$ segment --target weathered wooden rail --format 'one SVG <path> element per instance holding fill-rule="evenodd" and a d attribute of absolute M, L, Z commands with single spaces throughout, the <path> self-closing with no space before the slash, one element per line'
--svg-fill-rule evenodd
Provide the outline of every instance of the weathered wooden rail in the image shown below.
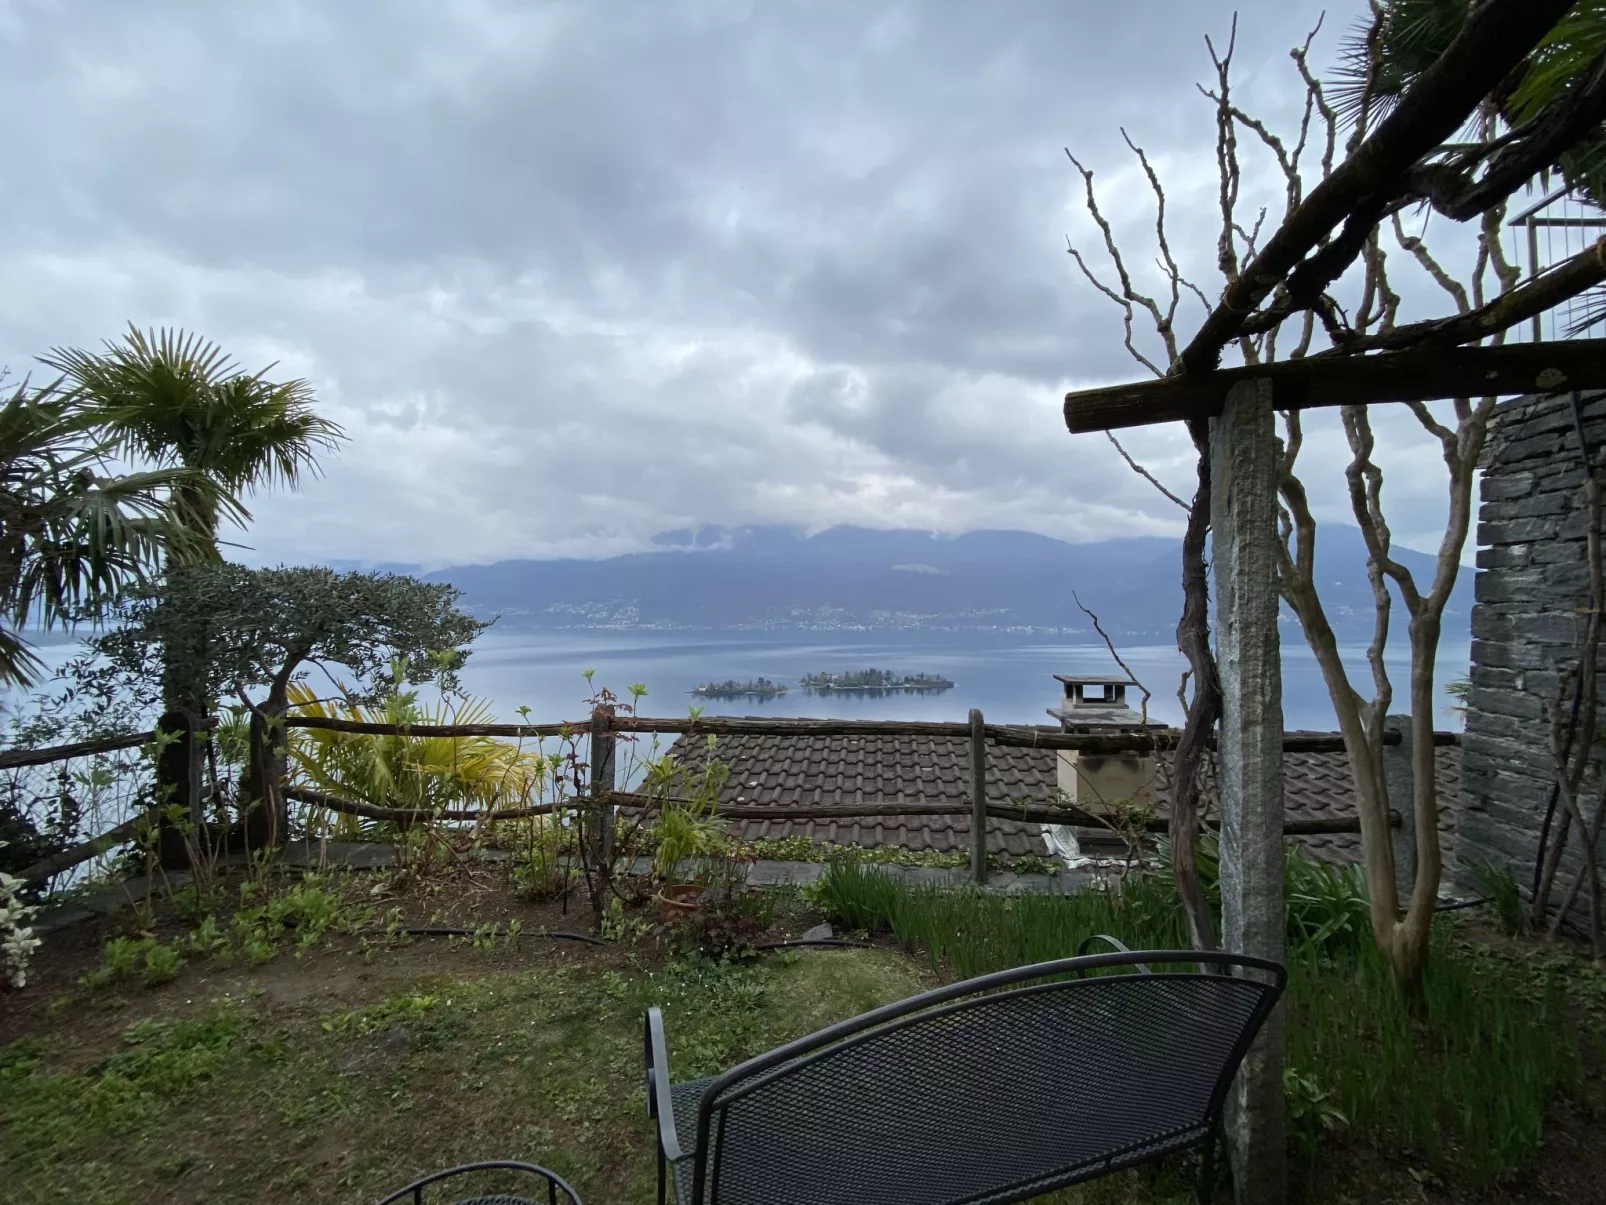
<path fill-rule="evenodd" d="M 969 815 L 972 820 L 972 875 L 979 883 L 986 880 L 986 837 L 989 820 L 1003 820 L 1087 828 L 1107 827 L 1106 818 L 1060 802 L 1032 799 L 1003 805 L 988 802 L 986 790 L 986 747 L 1075 751 L 1087 755 L 1162 754 L 1176 747 L 1177 730 L 1154 726 L 1147 731 L 1118 734 L 1072 733 L 1048 726 L 986 724 L 978 710 L 967 723 L 882 720 L 708 717 L 621 717 L 603 708 L 584 720 L 529 724 L 399 725 L 293 715 L 284 718 L 282 727 L 366 735 L 428 738 L 489 737 L 508 740 L 587 739 L 593 786 L 586 799 L 506 808 L 437 811 L 380 806 L 285 783 L 275 793 L 280 810 L 290 801 L 373 820 L 404 825 L 423 823 L 480 824 L 531 818 L 586 805 L 601 807 L 607 816 L 661 805 L 665 800 L 613 789 L 617 744 L 645 735 L 842 736 L 921 736 L 965 739 L 969 748 L 968 801 L 907 799 L 869 800 L 842 804 L 724 805 L 718 814 L 730 820 L 831 820 L 916 815 Z M 168 734 L 157 768 L 158 781 L 182 812 L 200 822 L 200 759 L 211 734 L 204 726 L 168 716 L 157 730 L 42 749 L 0 752 L 0 771 L 141 747 Z M 163 823 L 154 810 L 27 867 L 20 876 L 29 881 L 45 880 L 135 838 L 143 826 Z M 1335 733 L 1291 732 L 1283 740 L 1284 753 L 1342 753 L 1343 738 Z M 1291 819 L 1283 827 L 1288 836 L 1358 833 L 1358 818 Z M 1165 832 L 1167 820 L 1153 817 L 1140 826 L 1147 832 Z M 1435 732 L 1435 745 L 1459 744 L 1459 733 Z M 269 827 L 281 840 L 288 831 L 287 813 Z M 1399 745 L 1399 732 L 1384 733 L 1384 745 Z M 1402 820 L 1396 811 L 1389 820 L 1397 828 Z M 183 851 L 175 844 L 164 856 Z"/>

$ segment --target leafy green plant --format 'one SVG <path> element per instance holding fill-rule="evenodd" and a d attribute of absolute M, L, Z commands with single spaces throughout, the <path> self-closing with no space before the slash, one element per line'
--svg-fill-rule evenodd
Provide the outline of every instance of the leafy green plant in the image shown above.
<path fill-rule="evenodd" d="M 700 907 L 681 922 L 679 936 L 682 949 L 729 962 L 756 957 L 755 943 L 771 925 L 777 906 L 773 893 L 747 888 L 747 877 L 756 858 L 749 854 L 726 853 L 705 863 L 698 876 L 698 882 L 703 888 Z"/>
<path fill-rule="evenodd" d="M 1348 1126 L 1348 1119 L 1338 1106 L 1331 1090 L 1322 1088 L 1313 1076 L 1303 1073 L 1292 1065 L 1285 1065 L 1283 1074 L 1285 1099 L 1287 1106 L 1288 1138 L 1300 1157 L 1307 1163 L 1312 1160 L 1321 1141 L 1327 1135 Z"/>
<path fill-rule="evenodd" d="M 1509 869 L 1485 863 L 1470 863 L 1469 867 L 1477 883 L 1481 894 L 1493 907 L 1501 928 L 1509 936 L 1515 937 L 1527 932 L 1529 925 L 1529 911 L 1524 905 L 1521 890 Z"/>
<path fill-rule="evenodd" d="M 1284 865 L 1287 941 L 1294 946 L 1303 945 L 1330 955 L 1340 950 L 1350 950 L 1371 940 L 1369 899 L 1364 874 L 1358 866 L 1329 863 L 1316 858 L 1299 845 L 1289 844 Z"/>
<path fill-rule="evenodd" d="M 26 985 L 28 969 L 33 953 L 41 943 L 28 922 L 37 910 L 36 906 L 25 903 L 21 897 L 22 880 L 0 871 L 0 987 L 22 987 Z"/>
<path fill-rule="evenodd" d="M 370 917 L 370 911 L 349 905 L 317 875 L 310 874 L 280 894 L 265 894 L 256 882 L 241 884 L 241 905 L 230 919 L 227 936 L 230 951 L 238 949 L 253 965 L 273 958 L 277 942 L 288 933 L 295 933 L 298 950 L 305 952 L 332 931 L 354 931 Z M 261 897 L 262 903 L 252 902 Z"/>
<path fill-rule="evenodd" d="M 1359 867 L 1328 863 L 1317 858 L 1296 842 L 1289 842 L 1285 848 L 1284 874 L 1287 941 L 1291 947 L 1307 947 L 1327 955 L 1354 949 L 1356 945 L 1371 940 L 1369 900 L 1365 878 Z M 1219 914 L 1220 900 L 1219 840 L 1213 833 L 1201 836 L 1197 858 L 1200 883 L 1208 901 Z M 1169 863 L 1169 845 L 1163 840 L 1159 843 L 1161 863 Z"/>
<path fill-rule="evenodd" d="M 87 986 L 102 987 L 118 981 L 132 974 L 143 962 L 149 948 L 155 944 L 153 938 L 138 939 L 121 936 L 106 940 L 103 946 L 101 965 L 83 976 L 83 981 Z"/>
<path fill-rule="evenodd" d="M 656 807 L 654 873 L 661 883 L 674 880 L 682 863 L 702 857 L 719 849 L 722 843 L 722 835 L 716 821 L 719 793 L 729 774 L 729 768 L 712 757 L 714 739 L 710 737 L 709 756 L 698 771 L 693 771 L 670 755 L 645 761 L 641 793 L 648 797 L 650 807 Z"/>
<path fill-rule="evenodd" d="M 185 961 L 176 946 L 154 943 L 145 951 L 144 964 L 144 978 L 147 986 L 157 986 L 175 979 L 184 967 Z"/>
<path fill-rule="evenodd" d="M 528 825 L 527 836 L 518 847 L 512 873 L 515 888 L 521 895 L 534 900 L 550 899 L 566 892 L 573 876 L 572 865 L 574 854 L 573 829 L 563 823 L 557 815 L 532 818 Z"/>
<path fill-rule="evenodd" d="M 229 937 L 214 914 L 209 913 L 183 939 L 184 948 L 190 954 L 203 957 L 219 956 L 226 953 L 229 948 Z"/>
<path fill-rule="evenodd" d="M 605 941 L 627 942 L 644 935 L 652 929 L 650 923 L 641 917 L 631 915 L 626 911 L 623 900 L 616 896 L 611 899 L 604 912 L 598 935 Z"/>

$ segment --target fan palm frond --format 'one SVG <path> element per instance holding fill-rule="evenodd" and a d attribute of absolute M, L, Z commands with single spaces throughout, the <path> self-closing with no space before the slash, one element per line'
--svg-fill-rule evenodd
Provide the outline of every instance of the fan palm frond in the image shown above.
<path fill-rule="evenodd" d="M 100 609 L 131 584 L 148 577 L 166 560 L 193 558 L 201 546 L 176 517 L 174 499 L 185 490 L 205 492 L 212 488 L 190 469 L 168 468 L 118 476 L 107 473 L 114 447 L 75 398 L 52 384 L 36 389 L 25 381 L 0 402 L 0 684 L 31 685 L 41 665 L 15 631 L 32 621 L 50 629 Z"/>
<path fill-rule="evenodd" d="M 1467 13 L 1466 0 L 1390 0 L 1377 22 L 1369 18 L 1356 23 L 1340 48 L 1340 60 L 1331 94 L 1335 109 L 1352 126 L 1365 110 L 1373 119 L 1388 114 L 1414 81 L 1433 64 L 1459 33 Z"/>
<path fill-rule="evenodd" d="M 174 330 L 143 332 L 132 326 L 120 342 L 107 342 L 101 352 L 57 348 L 41 360 L 61 373 L 73 395 L 86 403 L 118 452 L 164 465 L 190 468 L 215 484 L 214 496 L 185 491 L 177 500 L 184 520 L 215 541 L 220 518 L 242 523 L 250 517 L 238 496 L 272 485 L 297 486 L 306 474 L 318 471 L 318 454 L 336 449 L 345 436 L 339 425 L 313 412 L 311 385 L 302 379 L 274 383 L 266 377 L 272 366 L 248 375 L 215 344 L 196 335 Z"/>
<path fill-rule="evenodd" d="M 328 793 L 373 804 L 436 811 L 451 808 L 491 808 L 516 804 L 541 790 L 547 764 L 540 754 L 491 737 L 372 736 L 321 729 L 294 729 L 289 751 L 296 771 L 309 784 Z M 448 713 L 441 703 L 430 709 L 420 708 L 412 692 L 391 692 L 376 706 L 366 707 L 348 696 L 334 703 L 320 699 L 304 683 L 291 685 L 288 697 L 296 714 L 398 725 L 482 724 L 494 721 L 494 713 L 486 702 L 472 699 Z"/>

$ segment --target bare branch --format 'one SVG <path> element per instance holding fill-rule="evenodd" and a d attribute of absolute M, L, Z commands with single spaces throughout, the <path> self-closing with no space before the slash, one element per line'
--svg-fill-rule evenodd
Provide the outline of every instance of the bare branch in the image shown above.
<path fill-rule="evenodd" d="M 1110 442 L 1132 470 L 1149 482 L 1164 496 L 1186 512 L 1190 506 L 1166 487 L 1147 469 L 1137 462 L 1127 451 L 1111 431 L 1104 432 Z"/>
<path fill-rule="evenodd" d="M 1155 364 L 1137 348 L 1133 340 L 1132 303 L 1101 281 L 1090 269 L 1078 249 L 1068 241 L 1067 249 L 1088 281 L 1097 289 L 1123 309 L 1124 345 L 1133 358 L 1157 376 L 1165 376 L 1164 370 Z"/>
<path fill-rule="evenodd" d="M 1175 359 L 1176 347 L 1173 329 L 1175 315 L 1179 302 L 1180 272 L 1168 243 L 1165 227 L 1165 194 L 1158 177 L 1142 148 L 1136 145 L 1123 127 L 1120 132 L 1126 144 L 1139 160 L 1156 199 L 1156 237 L 1161 256 L 1161 263 L 1170 287 L 1170 301 L 1162 320 L 1157 311 L 1155 315 L 1157 330 L 1165 340 L 1171 359 Z"/>
<path fill-rule="evenodd" d="M 1424 402 L 1412 401 L 1406 404 L 1425 430 L 1443 443 L 1455 440 L 1455 432 L 1438 421 Z"/>
<path fill-rule="evenodd" d="M 1300 164 L 1308 142 L 1311 120 L 1320 96 L 1320 88 L 1311 88 L 1307 82 L 1307 91 L 1297 139 L 1290 157 L 1296 178 L 1300 177 Z M 1298 64 L 1303 62 L 1325 19 L 1325 13 L 1321 13 L 1302 45 L 1291 49 L 1290 55 Z M 1302 196 L 1303 182 L 1300 178 L 1300 189 Z"/>
<path fill-rule="evenodd" d="M 1236 135 L 1230 100 L 1230 69 L 1236 43 L 1237 13 L 1233 17 L 1225 56 L 1218 53 L 1212 40 L 1207 36 L 1205 41 L 1217 74 L 1218 92 L 1211 92 L 1201 87 L 1200 91 L 1217 103 L 1217 154 L 1219 174 L 1219 201 L 1222 218 L 1222 228 L 1218 240 L 1218 266 L 1224 278 L 1229 284 L 1239 278 L 1238 260 L 1233 239 L 1234 220 L 1240 181 L 1240 173 L 1236 150 Z"/>
<path fill-rule="evenodd" d="M 1133 672 L 1117 651 L 1111 639 L 1103 628 L 1097 615 L 1083 604 L 1073 589 L 1073 599 L 1078 607 L 1091 621 L 1097 634 L 1102 638 L 1112 657 L 1133 684 L 1137 686 L 1142 695 L 1141 714 L 1144 728 L 1148 727 L 1148 713 L 1147 709 L 1151 694 Z"/>
<path fill-rule="evenodd" d="M 1391 534 L 1381 506 L 1382 473 L 1372 460 L 1375 442 L 1367 406 L 1346 406 L 1340 408 L 1342 422 L 1354 457 L 1346 472 L 1352 509 L 1368 549 L 1369 563 L 1373 563 L 1397 583 L 1410 613 L 1414 616 L 1419 612 L 1422 600 L 1413 576 L 1406 567 L 1390 556 Z"/>
<path fill-rule="evenodd" d="M 1140 306 L 1150 315 L 1167 349 L 1168 364 L 1175 359 L 1176 339 L 1168 318 L 1154 299 L 1136 290 L 1114 237 L 1112 228 L 1099 207 L 1093 187 L 1093 172 L 1082 165 L 1066 147 L 1065 153 L 1082 177 L 1084 182 L 1086 208 L 1103 235 L 1106 251 L 1116 270 L 1121 287 L 1119 292 L 1104 284 L 1092 273 L 1079 251 L 1068 242 L 1068 250 L 1086 277 L 1098 289 L 1122 307 L 1125 317 L 1125 345 L 1134 358 L 1157 375 L 1164 375 L 1163 371 L 1137 349 L 1132 336 L 1133 306 Z M 1176 285 L 1172 282 L 1173 297 L 1171 308 L 1174 314 Z"/>
<path fill-rule="evenodd" d="M 1451 298 L 1460 314 L 1468 313 L 1472 307 L 1465 286 L 1451 277 L 1448 273 L 1429 251 L 1421 238 L 1407 235 L 1400 221 L 1399 215 L 1396 211 L 1391 217 L 1396 240 L 1401 248 L 1413 256 L 1428 274 Z"/>

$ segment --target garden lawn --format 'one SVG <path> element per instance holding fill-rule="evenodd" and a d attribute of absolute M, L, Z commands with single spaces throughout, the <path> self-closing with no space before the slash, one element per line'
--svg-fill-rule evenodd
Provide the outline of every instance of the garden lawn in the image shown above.
<path fill-rule="evenodd" d="M 394 994 L 354 1011 L 273 1010 L 262 993 L 200 999 L 129 1025 L 96 1052 L 73 1043 L 70 1023 L 0 1048 L 0 1158 L 7 1201 L 25 1204 L 69 1201 L 97 1205 L 149 1202 L 371 1202 L 420 1174 L 473 1159 L 516 1158 L 547 1164 L 572 1181 L 589 1205 L 653 1200 L 655 1168 L 642 1086 L 641 1018 L 649 1003 L 664 1008 L 676 1079 L 708 1075 L 788 1040 L 926 987 L 922 969 L 892 953 L 869 949 L 784 951 L 747 966 L 676 961 L 653 970 L 580 964 L 492 974 L 421 977 Z"/>

